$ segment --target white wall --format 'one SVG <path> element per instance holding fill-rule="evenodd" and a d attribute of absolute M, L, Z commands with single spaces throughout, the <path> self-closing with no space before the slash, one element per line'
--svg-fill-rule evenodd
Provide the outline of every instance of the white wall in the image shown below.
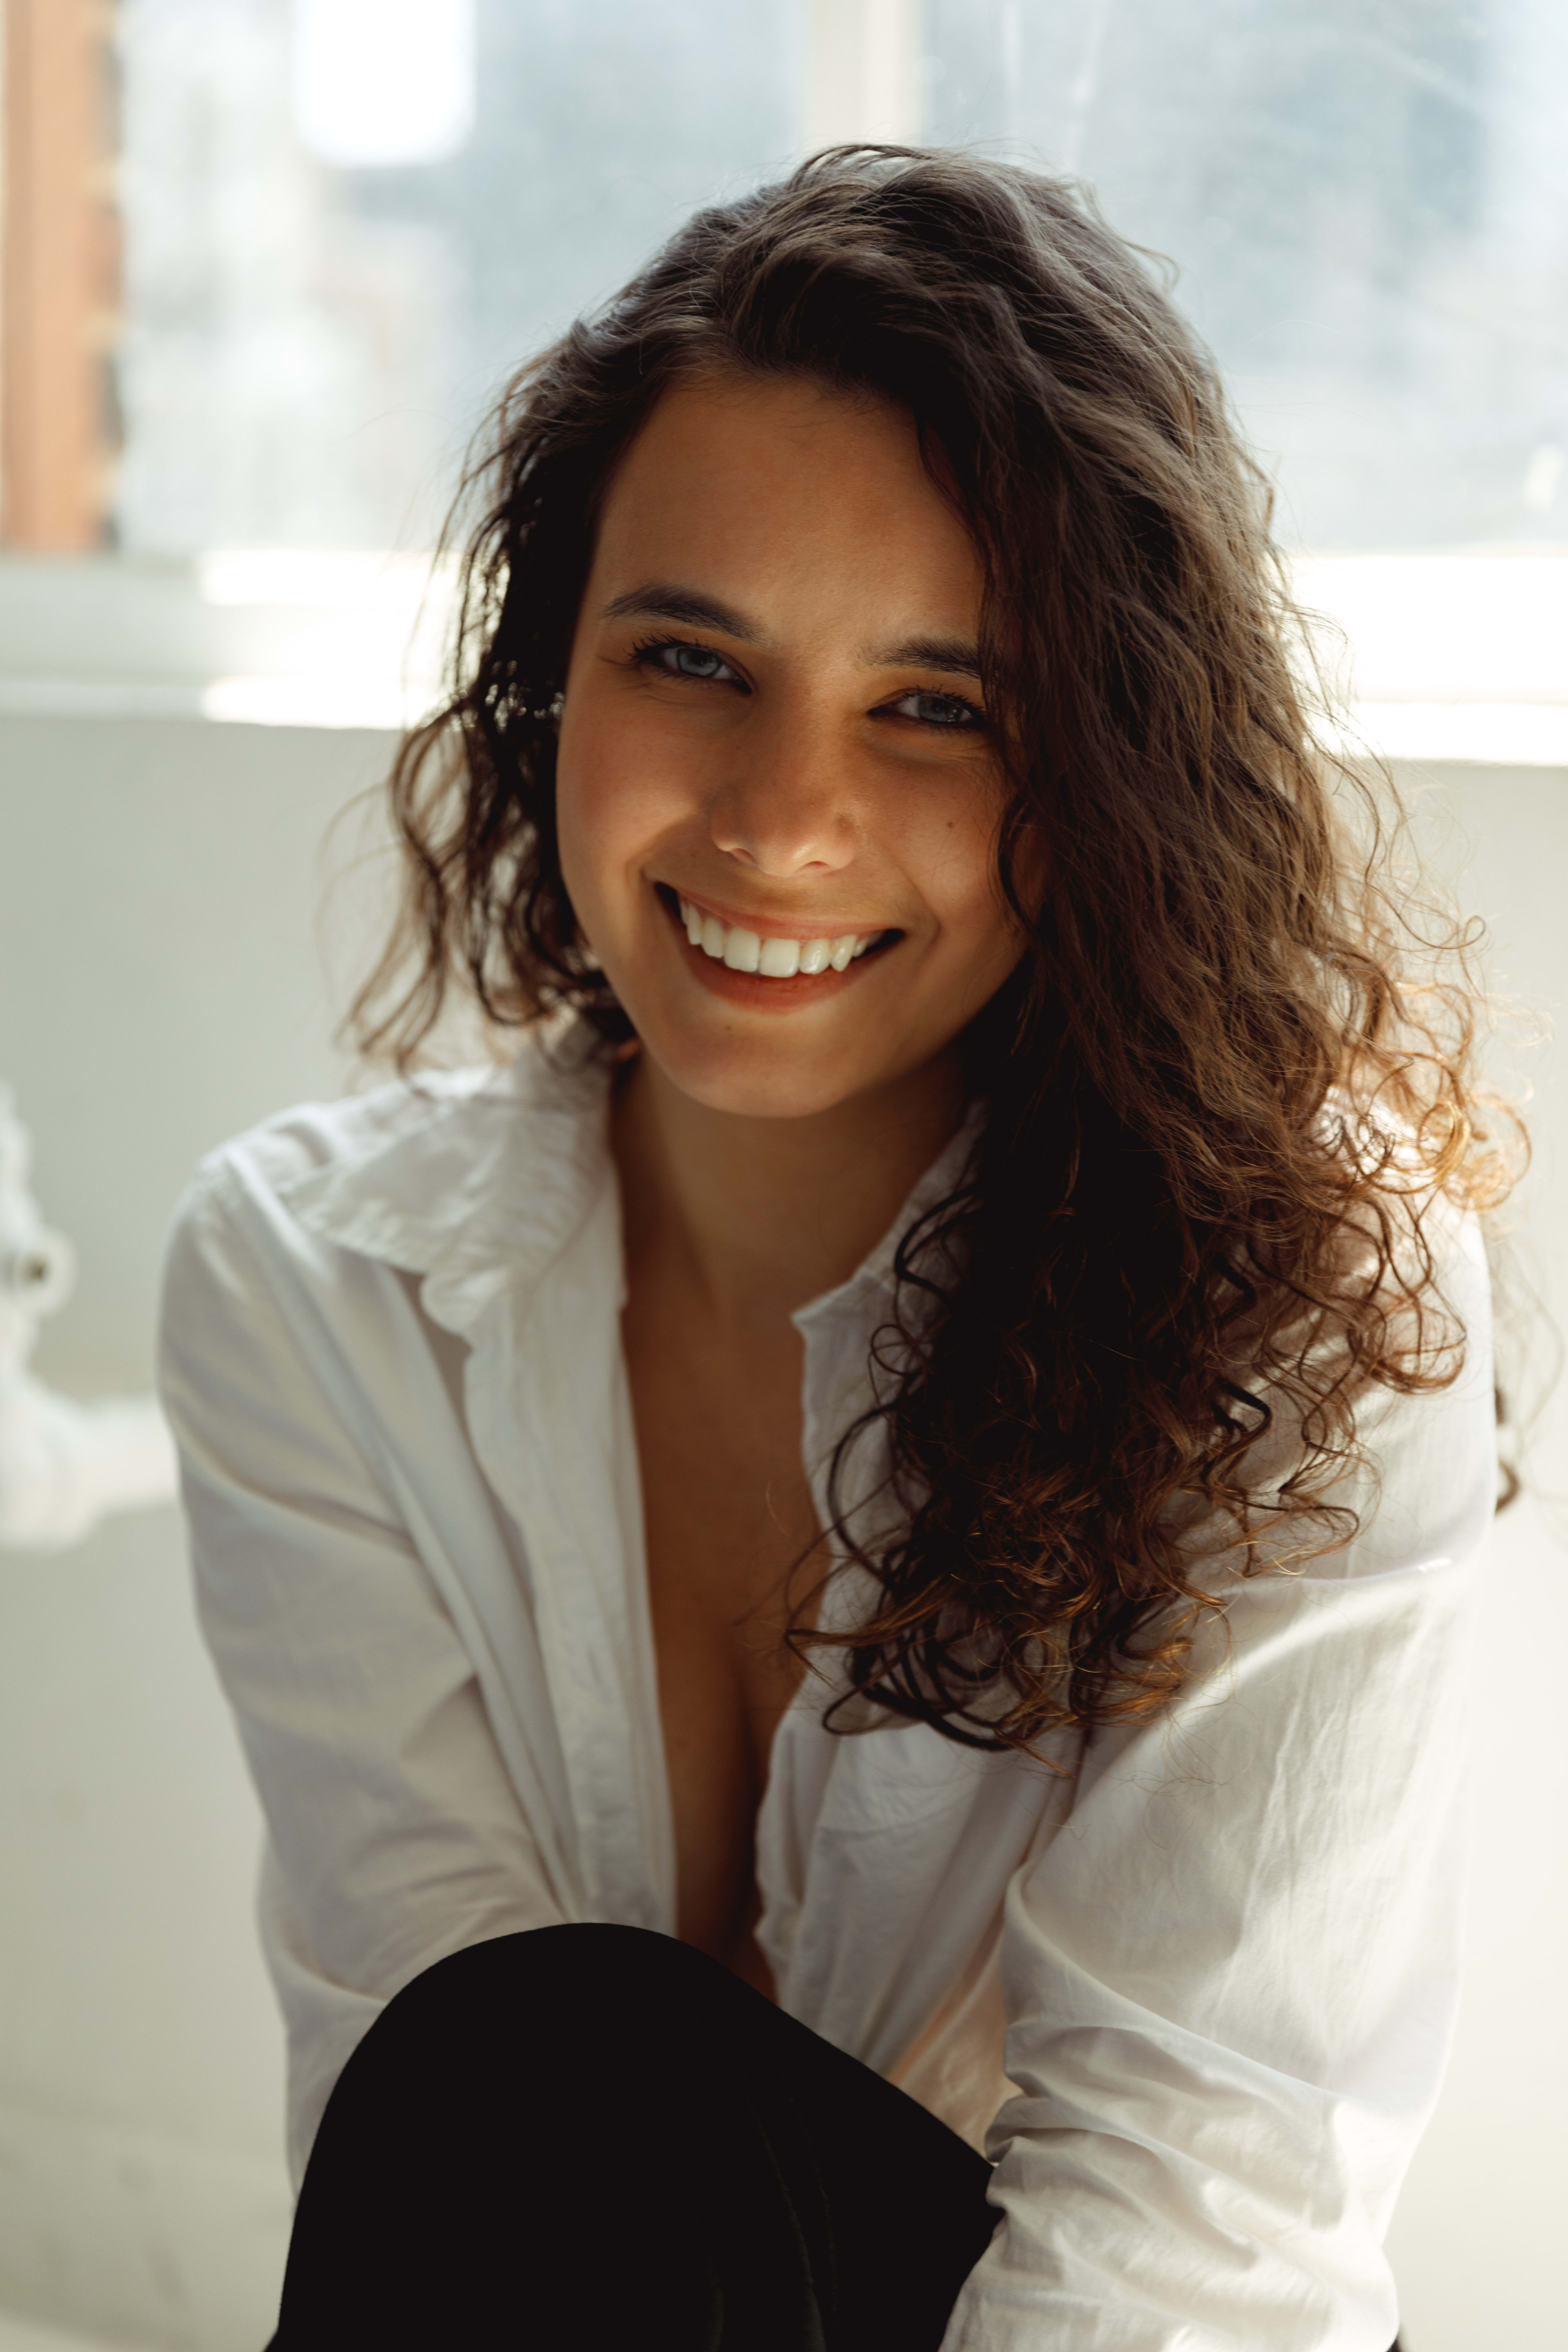
<path fill-rule="evenodd" d="M 109 1525 L 79 1550 L 49 1559 L 0 1558 L 0 2306 L 112 2340 L 199 2352 L 259 2352 L 271 2326 L 286 2229 L 279 2035 L 253 1945 L 250 1912 L 258 1820 L 227 1723 L 191 1624 L 178 1524 L 162 1511 Z M 82 1391 L 145 1381 L 161 1235 L 185 1171 L 207 1145 L 284 1102 L 341 1083 L 329 1018 L 366 938 L 363 887 L 319 924 L 326 825 L 385 762 L 386 737 L 167 720 L 0 717 L 0 1066 L 37 1137 L 39 1197 L 82 1254 L 81 1290 L 48 1335 L 41 1368 Z M 1563 1834 L 1568 1750 L 1557 1684 L 1568 1643 L 1568 1563 L 1534 1510 L 1501 1523 L 1479 1695 L 1481 1837 L 1473 1976 L 1449 2089 L 1394 2224 L 1409 2352 L 1468 2352 L 1563 2342 L 1568 2295 L 1555 2259 L 1560 2119 L 1568 2109 L 1568 1879 Z M 1568 859 L 1568 771 L 1424 770 L 1426 827 L 1494 925 L 1506 984 L 1559 1008 L 1568 993 L 1568 940 L 1557 902 Z M 1568 1248 L 1551 1226 L 1568 1160 L 1568 1095 L 1542 1055 L 1535 1247 L 1568 1300 Z M 1562 1398 L 1542 1449 L 1568 1489 Z"/>
<path fill-rule="evenodd" d="M 108 1523 L 79 1549 L 46 1559 L 0 1554 L 0 2305 L 116 2339 L 197 2352 L 259 2352 L 274 2318 L 289 2206 L 282 2158 L 281 2042 L 250 1926 L 258 1812 L 189 1610 L 182 1531 L 172 1508 Z M 340 1088 L 343 1068 L 329 1044 L 331 967 L 354 961 L 353 889 L 320 921 L 327 869 L 350 863 L 354 828 L 324 857 L 328 824 L 383 768 L 390 738 L 174 721 L 0 718 L 0 1065 L 36 1137 L 36 1189 L 82 1258 L 79 1296 L 47 1332 L 37 1368 L 80 1393 L 147 1382 L 161 1244 L 173 1202 L 200 1152 L 285 1101 Z"/>
<path fill-rule="evenodd" d="M 1405 2352 L 1488 2352 L 1513 2346 L 1548 2352 L 1568 2344 L 1568 2275 L 1563 2261 L 1563 2122 L 1568 2107 L 1568 1718 L 1562 1674 L 1568 1653 L 1568 1380 L 1542 1412 L 1531 1450 L 1536 1492 L 1500 1519 L 1477 1671 L 1476 1832 L 1468 1987 L 1447 2085 L 1397 2210 L 1390 2242 L 1404 2299 Z M 1568 869 L 1568 771 L 1432 768 L 1407 773 L 1428 856 L 1455 877 L 1463 903 L 1488 919 L 1496 991 L 1511 1018 L 1564 1024 L 1568 1012 L 1568 929 L 1562 881 Z M 1568 1323 L 1568 1097 L 1563 1042 L 1499 1055 L 1533 1076 L 1533 1165 L 1519 1196 L 1519 1264 L 1562 1325 Z M 1538 1359 L 1551 1355 L 1555 1333 L 1542 1321 L 1532 1337 Z"/>

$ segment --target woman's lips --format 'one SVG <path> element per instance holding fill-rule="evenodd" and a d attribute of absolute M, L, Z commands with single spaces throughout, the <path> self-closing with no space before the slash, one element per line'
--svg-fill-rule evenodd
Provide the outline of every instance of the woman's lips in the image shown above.
<path fill-rule="evenodd" d="M 882 929 L 831 934 L 807 933 L 803 936 L 786 936 L 771 930 L 763 932 L 738 922 L 731 923 L 678 894 L 676 904 L 690 946 L 732 971 L 778 980 L 843 971 L 883 936 Z"/>
<path fill-rule="evenodd" d="M 684 932 L 690 969 L 714 992 L 733 1002 L 773 1006 L 778 1011 L 831 992 L 854 978 L 864 958 L 874 949 L 884 951 L 903 935 L 888 928 L 830 934 L 820 930 L 796 935 L 754 929 L 741 921 L 730 921 L 662 884 L 657 892 L 672 923 Z"/>

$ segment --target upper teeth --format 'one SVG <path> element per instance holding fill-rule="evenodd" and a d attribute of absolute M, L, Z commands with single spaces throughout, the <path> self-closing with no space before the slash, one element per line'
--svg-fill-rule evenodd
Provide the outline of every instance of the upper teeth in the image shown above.
<path fill-rule="evenodd" d="M 781 978 L 819 973 L 830 968 L 840 972 L 882 935 L 878 931 L 799 940 L 761 935 L 742 926 L 728 926 L 679 897 L 679 911 L 691 944 L 735 971 Z"/>

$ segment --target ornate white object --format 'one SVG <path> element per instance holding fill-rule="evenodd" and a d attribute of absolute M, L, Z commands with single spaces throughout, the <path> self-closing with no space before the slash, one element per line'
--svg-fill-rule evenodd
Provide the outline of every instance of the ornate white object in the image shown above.
<path fill-rule="evenodd" d="M 42 1321 L 68 1297 L 75 1277 L 75 1255 L 67 1237 L 47 1227 L 29 1187 L 30 1137 L 16 1117 L 10 1090 L 0 1084 L 0 1549 L 58 1549 L 79 1541 L 106 1512 L 163 1502 L 176 1491 L 174 1444 L 156 1402 L 152 1395 L 84 1402 L 66 1397 L 32 1375 L 26 1367 Z"/>

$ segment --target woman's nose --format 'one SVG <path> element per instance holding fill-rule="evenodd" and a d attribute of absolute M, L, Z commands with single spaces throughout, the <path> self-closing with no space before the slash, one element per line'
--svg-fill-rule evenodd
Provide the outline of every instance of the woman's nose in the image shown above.
<path fill-rule="evenodd" d="M 781 716 L 772 724 L 730 747 L 733 764 L 710 803 L 710 825 L 715 846 L 759 873 L 783 877 L 814 870 L 839 871 L 854 855 L 857 835 L 852 749 L 826 717 Z"/>

